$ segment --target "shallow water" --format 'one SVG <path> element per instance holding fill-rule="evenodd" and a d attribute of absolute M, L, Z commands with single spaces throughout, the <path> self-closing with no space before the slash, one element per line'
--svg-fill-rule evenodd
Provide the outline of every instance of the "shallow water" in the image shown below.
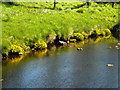
<path fill-rule="evenodd" d="M 3 70 L 2 74 L 3 78 L 3 88 L 69 88 L 117 88 L 118 86 L 118 51 L 115 47 L 116 43 L 114 41 L 110 42 L 106 42 L 109 40 L 103 40 L 96 43 L 91 40 L 86 43 L 87 44 L 82 43 L 75 45 L 70 45 L 66 47 L 60 47 L 56 49 L 56 47 L 50 48 L 52 49 L 45 52 L 47 53 L 42 53 L 42 55 L 38 52 L 30 54 L 26 56 L 21 60 L 19 60 L 19 62 L 6 63 L 5 64 L 3 60 Z M 85 50 L 81 51 L 77 51 L 77 47 L 81 47 Z M 110 63 L 114 65 L 113 67 L 108 67 L 107 64 Z M 113 48 L 108 48 L 111 47 Z"/>

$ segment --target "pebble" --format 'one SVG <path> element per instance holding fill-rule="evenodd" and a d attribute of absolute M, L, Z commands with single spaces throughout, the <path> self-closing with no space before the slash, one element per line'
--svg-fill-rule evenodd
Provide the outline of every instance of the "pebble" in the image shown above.
<path fill-rule="evenodd" d="M 120 43 L 118 43 L 116 44 L 120 46 Z"/>
<path fill-rule="evenodd" d="M 69 43 L 69 41 L 66 42 Z"/>
<path fill-rule="evenodd" d="M 76 49 L 82 51 L 84 49 L 80 48 L 78 48 Z"/>
<path fill-rule="evenodd" d="M 35 50 L 33 47 L 32 50 Z"/>
<path fill-rule="evenodd" d="M 118 48 L 118 46 L 114 46 L 117 48 Z"/>
<path fill-rule="evenodd" d="M 19 53 L 19 55 L 23 55 L 23 53 Z"/>
<path fill-rule="evenodd" d="M 113 67 L 115 65 L 111 64 L 107 64 L 108 67 Z"/>

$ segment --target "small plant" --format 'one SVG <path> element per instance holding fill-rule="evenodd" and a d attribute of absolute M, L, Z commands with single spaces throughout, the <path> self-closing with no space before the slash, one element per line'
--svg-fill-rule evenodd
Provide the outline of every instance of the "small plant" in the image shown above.
<path fill-rule="evenodd" d="M 74 33 L 72 36 L 72 38 L 77 40 L 80 41 L 84 40 L 84 36 L 80 33 Z"/>
<path fill-rule="evenodd" d="M 21 47 L 17 45 L 11 45 L 10 50 L 11 53 L 23 53 L 24 51 L 25 50 Z"/>
<path fill-rule="evenodd" d="M 34 48 L 37 49 L 43 49 L 47 48 L 47 44 L 42 40 L 41 41 L 37 41 L 34 45 Z"/>
<path fill-rule="evenodd" d="M 82 32 L 82 33 L 84 37 L 84 39 L 87 39 L 88 38 L 88 34 L 84 32 Z"/>
<path fill-rule="evenodd" d="M 76 42 L 76 39 L 70 39 L 70 42 L 74 42 L 72 43 Z"/>
<path fill-rule="evenodd" d="M 100 36 L 105 36 L 105 33 L 102 29 L 100 32 Z"/>
<path fill-rule="evenodd" d="M 101 36 L 102 32 L 101 34 L 101 30 L 97 29 L 96 29 L 92 31 L 92 36 L 95 37 Z"/>
<path fill-rule="evenodd" d="M 109 29 L 105 29 L 105 35 L 107 36 L 111 34 L 111 31 Z"/>
<path fill-rule="evenodd" d="M 25 51 L 31 50 L 30 49 L 30 47 L 25 45 L 22 46 Z"/>

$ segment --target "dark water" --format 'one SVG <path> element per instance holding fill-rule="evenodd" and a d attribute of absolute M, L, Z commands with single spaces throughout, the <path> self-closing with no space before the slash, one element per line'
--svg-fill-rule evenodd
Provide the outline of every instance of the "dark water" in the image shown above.
<path fill-rule="evenodd" d="M 24 57 L 20 62 L 14 63 L 7 63 L 7 64 L 3 62 L 3 73 L 2 71 L 3 77 L 3 88 L 55 88 L 83 88 L 117 88 L 118 86 L 118 51 L 115 47 L 115 42 L 113 41 L 107 40 L 103 40 L 100 42 L 95 44 L 92 40 L 86 44 L 82 45 L 83 44 L 78 44 L 77 46 L 71 45 L 69 47 L 65 47 L 59 48 L 54 47 L 44 55 L 39 57 L 39 53 L 36 55 L 31 54 Z M 84 51 L 77 51 L 77 49 L 75 48 L 79 47 L 83 47 Z M 115 65 L 111 67 L 106 66 L 109 62 Z M 108 48 L 111 46 L 113 48 Z M 109 41 L 111 42 L 106 42 Z"/>

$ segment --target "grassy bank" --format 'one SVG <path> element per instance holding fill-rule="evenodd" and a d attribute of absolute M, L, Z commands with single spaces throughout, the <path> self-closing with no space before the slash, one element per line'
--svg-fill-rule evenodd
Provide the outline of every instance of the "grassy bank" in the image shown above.
<path fill-rule="evenodd" d="M 53 3 L 51 2 L 46 3 L 44 2 L 14 2 L 13 4 L 3 3 L 2 4 L 2 53 L 7 54 L 9 53 L 7 52 L 21 52 L 26 51 L 31 49 L 36 45 L 46 48 L 46 43 L 53 42 L 56 38 L 56 37 L 63 40 L 68 40 L 72 37 L 72 39 L 77 39 L 76 36 L 71 36 L 75 34 L 72 33 L 79 33 L 85 36 L 83 33 L 83 31 L 89 36 L 91 35 L 91 31 L 97 30 L 98 35 L 102 33 L 103 35 L 108 33 L 104 32 L 106 31 L 104 30 L 112 28 L 114 26 L 118 23 L 118 5 L 116 2 L 114 7 L 113 9 L 111 3 L 101 3 L 97 4 L 92 2 L 89 7 L 87 6 L 85 2 L 57 2 L 55 10 L 53 7 Z"/>

